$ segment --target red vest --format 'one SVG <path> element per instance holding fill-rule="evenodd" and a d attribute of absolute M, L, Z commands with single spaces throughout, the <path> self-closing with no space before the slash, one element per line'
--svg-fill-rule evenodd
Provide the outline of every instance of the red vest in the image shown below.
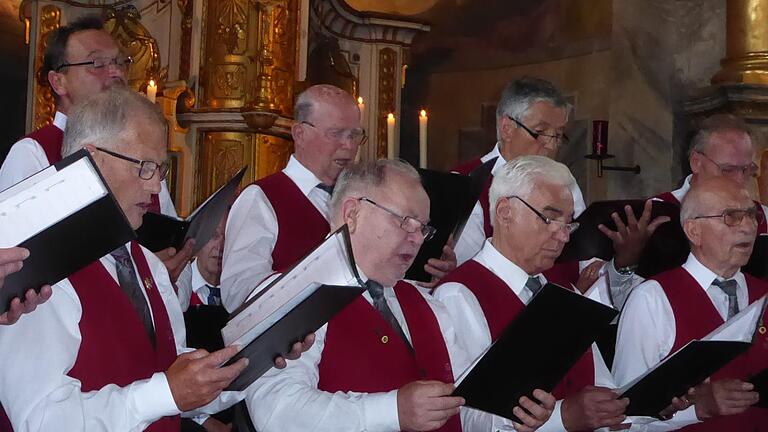
<path fill-rule="evenodd" d="M 477 298 L 488 324 L 491 336 L 491 341 L 495 342 L 504 330 L 525 307 L 523 303 L 506 283 L 483 265 L 474 260 L 469 260 L 460 266 L 445 278 L 442 283 L 456 282 L 466 286 Z M 564 399 L 576 393 L 588 385 L 594 385 L 595 380 L 593 355 L 590 347 L 583 355 L 554 389 L 551 393 L 559 400 Z"/>
<path fill-rule="evenodd" d="M 53 165 L 62 159 L 63 131 L 53 124 L 49 124 L 31 133 L 25 137 L 35 140 L 41 146 L 47 157 L 49 164 Z M 158 194 L 151 194 L 151 205 L 148 211 L 155 213 L 161 214 L 159 198 Z"/>
<path fill-rule="evenodd" d="M 325 342 L 319 367 L 319 389 L 327 392 L 348 391 L 371 393 L 392 391 L 416 380 L 434 380 L 450 383 L 455 382 L 448 352 L 437 320 L 429 305 L 416 287 L 401 281 L 395 285 L 394 290 L 405 317 L 413 348 L 413 354 L 398 333 L 364 297 L 360 296 L 332 319 L 328 324 Z M 461 432 L 461 423 L 458 415 L 451 418 L 438 432 Z"/>
<path fill-rule="evenodd" d="M 323 240 L 330 231 L 330 225 L 325 218 L 301 191 L 295 183 L 283 172 L 279 172 L 259 180 L 254 183 L 260 187 L 274 209 L 279 228 L 276 242 L 272 252 L 272 269 L 277 272 L 283 272 L 309 252 Z"/>
<path fill-rule="evenodd" d="M 766 221 L 766 216 L 762 205 L 757 201 L 753 201 L 759 212 L 763 215 L 762 220 L 758 225 L 757 235 L 768 235 L 768 221 Z M 680 201 L 670 192 L 665 192 L 654 197 L 654 198 L 668 203 L 675 204 L 679 206 L 681 205 Z"/>
<path fill-rule="evenodd" d="M 136 381 L 150 378 L 154 373 L 166 371 L 177 357 L 176 346 L 170 321 L 166 309 L 143 252 L 136 242 L 131 242 L 131 254 L 148 297 L 153 316 L 157 345 L 153 347 L 140 318 L 126 295 L 100 262 L 96 261 L 69 277 L 82 305 L 82 314 L 79 324 L 82 339 L 75 363 L 67 374 L 81 382 L 83 392 L 98 390 L 109 384 L 125 387 Z M 180 416 L 162 418 L 150 425 L 145 431 L 157 432 L 180 431 Z"/>
<path fill-rule="evenodd" d="M 562 286 L 569 288 L 577 283 L 579 276 L 579 265 L 578 261 L 572 261 L 568 262 L 560 262 L 556 263 L 548 270 L 543 273 L 547 280 Z M 493 233 L 493 228 L 490 221 L 490 210 L 489 191 L 494 176 L 489 174 L 489 178 L 480 195 L 479 202 L 483 211 L 483 225 L 486 238 L 492 237 Z M 469 175 L 474 170 L 484 163 L 478 158 L 456 167 L 452 171 L 465 175 Z"/>
<path fill-rule="evenodd" d="M 662 287 L 674 313 L 676 329 L 676 336 L 670 354 L 674 352 L 693 339 L 700 339 L 725 322 L 717 311 L 706 293 L 689 273 L 681 266 L 653 277 Z M 736 378 L 746 380 L 768 367 L 768 335 L 758 333 L 752 347 L 745 353 L 712 375 L 713 379 Z M 697 432 L 734 431 L 768 431 L 768 409 L 754 407 L 739 415 L 714 418 L 699 424 L 689 426 L 680 430 Z M 752 303 L 768 292 L 768 283 L 745 274 L 749 292 L 749 302 Z"/>

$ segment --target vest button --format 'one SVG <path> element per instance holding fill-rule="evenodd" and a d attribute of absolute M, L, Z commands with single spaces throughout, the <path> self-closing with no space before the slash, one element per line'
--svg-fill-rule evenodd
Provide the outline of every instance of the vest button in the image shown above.
<path fill-rule="evenodd" d="M 387 344 L 389 340 L 389 339 L 387 335 L 385 335 L 381 337 L 381 341 L 383 344 Z"/>

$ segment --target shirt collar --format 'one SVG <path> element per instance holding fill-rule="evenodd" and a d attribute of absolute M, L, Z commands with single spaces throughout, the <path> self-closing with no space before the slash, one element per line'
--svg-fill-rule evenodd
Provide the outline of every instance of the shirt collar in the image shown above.
<path fill-rule="evenodd" d="M 314 174 L 297 160 L 294 155 L 291 155 L 287 165 L 283 171 L 297 186 L 302 192 L 306 196 L 321 182 Z"/>
<path fill-rule="evenodd" d="M 484 163 L 494 158 L 498 158 L 497 159 L 491 171 L 491 175 L 496 175 L 499 169 L 501 169 L 507 161 L 503 157 L 500 152 L 499 143 L 497 142 L 493 149 L 488 153 L 481 158 L 481 162 Z"/>
<path fill-rule="evenodd" d="M 693 253 L 690 253 L 687 260 L 683 265 L 683 268 L 694 278 L 701 288 L 706 291 L 719 276 L 708 268 L 697 259 Z M 746 281 L 742 271 L 737 271 L 731 279 L 735 280 L 740 287 L 746 288 Z"/>
<path fill-rule="evenodd" d="M 693 174 L 689 174 L 685 179 L 683 185 L 678 189 L 671 192 L 671 194 L 679 201 L 677 202 L 681 202 L 689 190 L 690 188 L 690 182 Z"/>
<path fill-rule="evenodd" d="M 53 125 L 63 131 L 65 130 L 67 122 L 67 116 L 63 113 L 59 111 L 56 111 L 55 116 L 53 121 Z"/>
<path fill-rule="evenodd" d="M 196 293 L 199 289 L 204 287 L 208 285 L 216 287 L 207 281 L 206 281 L 200 272 L 198 266 L 198 260 L 199 259 L 195 258 L 190 265 L 192 268 L 192 288 Z"/>
<path fill-rule="evenodd" d="M 529 277 L 527 273 L 516 264 L 501 254 L 492 244 L 490 238 L 485 241 L 482 249 L 473 259 L 488 269 L 497 276 L 512 289 L 514 293 L 520 297 L 522 292 Z M 543 278 L 539 277 L 543 284 Z"/>

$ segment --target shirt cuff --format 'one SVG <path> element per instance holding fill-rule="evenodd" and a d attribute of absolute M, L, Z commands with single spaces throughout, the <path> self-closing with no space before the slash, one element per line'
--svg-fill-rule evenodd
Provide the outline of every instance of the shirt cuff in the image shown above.
<path fill-rule="evenodd" d="M 566 430 L 563 423 L 561 410 L 562 408 L 562 400 L 557 400 L 551 416 L 538 430 L 540 432 L 553 432 L 557 431 L 560 432 Z"/>
<path fill-rule="evenodd" d="M 165 373 L 154 373 L 150 379 L 142 383 L 135 384 L 133 395 L 133 400 L 139 416 L 143 419 L 151 423 L 162 417 L 179 415 L 181 411 L 177 407 L 170 389 Z"/>
<path fill-rule="evenodd" d="M 697 417 L 694 404 L 686 409 L 678 412 L 673 416 L 672 421 L 676 424 L 680 424 L 681 427 L 685 425 L 698 423 L 702 421 Z"/>
<path fill-rule="evenodd" d="M 378 431 L 387 431 L 400 430 L 400 426 L 397 403 L 397 390 L 384 393 L 374 393 L 366 394 L 363 399 L 364 419 L 367 431 L 373 432 Z"/>

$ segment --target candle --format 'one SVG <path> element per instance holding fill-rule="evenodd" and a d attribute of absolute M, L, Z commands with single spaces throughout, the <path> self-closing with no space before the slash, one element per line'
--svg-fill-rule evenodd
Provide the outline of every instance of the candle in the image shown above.
<path fill-rule="evenodd" d="M 360 114 L 361 122 L 365 121 L 364 120 L 364 112 L 365 106 L 364 101 L 362 97 L 358 97 L 357 101 Z"/>
<path fill-rule="evenodd" d="M 427 168 L 427 125 L 428 119 L 426 110 L 421 110 L 419 117 L 419 157 L 419 164 L 420 168 Z"/>
<path fill-rule="evenodd" d="M 607 154 L 608 128 L 608 121 L 604 120 L 593 120 L 593 154 L 603 156 Z"/>
<path fill-rule="evenodd" d="M 395 150 L 395 118 L 393 113 L 389 113 L 387 117 L 387 156 L 389 160 L 395 159 L 396 155 Z"/>
<path fill-rule="evenodd" d="M 147 96 L 148 100 L 152 103 L 155 103 L 156 99 L 157 87 L 154 80 L 150 80 L 148 85 L 147 88 Z"/>

